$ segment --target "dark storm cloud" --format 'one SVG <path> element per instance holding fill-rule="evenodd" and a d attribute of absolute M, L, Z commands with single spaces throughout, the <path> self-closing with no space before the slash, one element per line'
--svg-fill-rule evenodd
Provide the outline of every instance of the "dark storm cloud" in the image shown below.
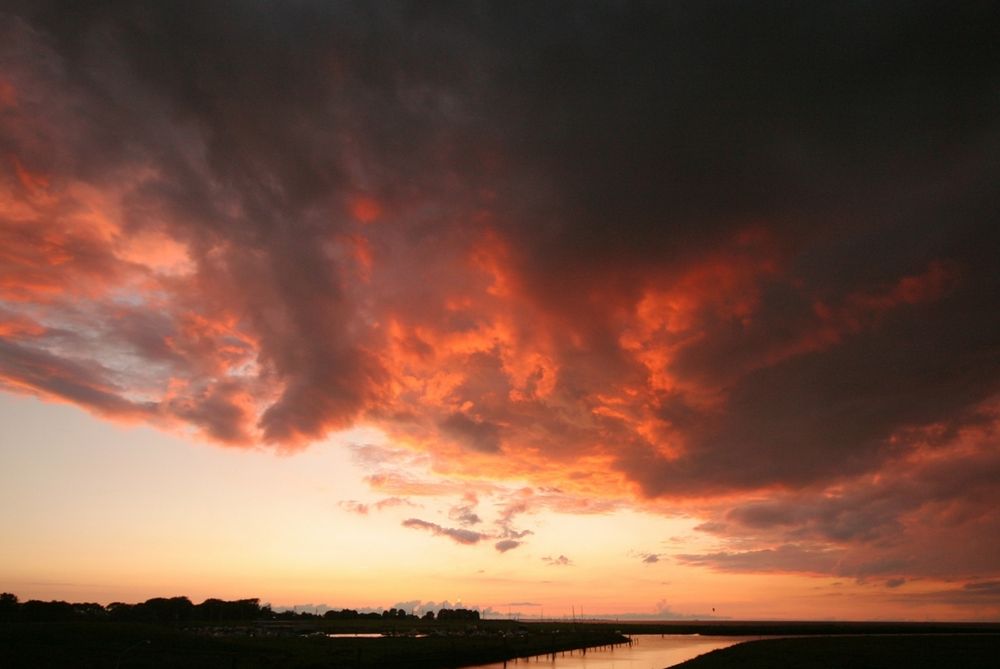
<path fill-rule="evenodd" d="M 1000 492 L 1000 454 L 993 448 L 984 452 L 962 457 L 950 456 L 944 448 L 937 458 L 915 464 L 897 463 L 876 482 L 861 480 L 846 486 L 837 494 L 828 494 L 821 497 L 810 495 L 775 495 L 771 500 L 747 503 L 733 508 L 725 515 L 731 529 L 739 526 L 754 531 L 783 531 L 795 536 L 834 541 L 870 542 L 895 538 L 904 531 L 900 518 L 917 510 L 946 505 L 952 522 L 971 520 L 992 514 L 991 503 Z M 994 432 L 988 438 L 995 438 Z"/>
<path fill-rule="evenodd" d="M 250 410 L 239 401 L 239 395 L 244 391 L 237 383 L 217 383 L 212 386 L 183 400 L 173 400 L 166 402 L 166 408 L 174 416 L 191 423 L 201 429 L 210 438 L 223 443 L 243 444 L 251 437 L 245 427 L 251 419 Z"/>
<path fill-rule="evenodd" d="M 791 545 L 783 545 L 772 549 L 737 552 L 721 552 L 702 555 L 690 555 L 682 554 L 674 557 L 683 564 L 709 567 L 722 571 L 745 573 L 776 573 L 799 572 L 822 574 L 835 573 L 842 553 L 823 550 L 812 550 Z"/>
<path fill-rule="evenodd" d="M 936 433 L 925 436 L 921 450 L 889 463 L 879 473 L 846 480 L 833 489 L 775 492 L 766 499 L 739 503 L 721 512 L 718 519 L 696 528 L 732 542 L 734 549 L 714 554 L 679 556 L 680 561 L 708 565 L 721 571 L 788 570 L 867 578 L 889 576 L 888 582 L 902 583 L 900 573 L 916 578 L 945 578 L 956 575 L 987 575 L 995 573 L 1000 521 L 996 501 L 1000 494 L 996 429 L 991 427 L 965 428 L 960 434 Z"/>
<path fill-rule="evenodd" d="M 933 225 L 893 220 L 913 202 L 908 177 L 950 182 L 954 165 L 940 168 L 940 151 L 976 161 L 975 139 L 989 137 L 998 107 L 982 65 L 988 62 L 989 28 L 973 23 L 982 6 L 944 12 L 930 7 L 863 6 L 857 3 L 826 8 L 672 3 L 669 7 L 637 4 L 627 6 L 599 5 L 558 19 L 525 21 L 533 26 L 517 55 L 523 75 L 512 82 L 525 96 L 535 117 L 525 133 L 524 153 L 571 210 L 565 217 L 529 228 L 526 262 L 548 296 L 571 307 L 593 286 L 624 270 L 625 287 L 641 268 L 679 261 L 724 239 L 733 227 L 761 216 L 788 233 L 794 245 L 828 229 L 890 227 L 877 246 L 852 248 L 868 282 L 906 271 L 910 254 L 928 251 L 929 240 L 911 241 L 894 250 L 887 244 L 903 236 L 936 236 Z M 816 252 L 827 261 L 822 283 L 859 281 L 856 271 L 836 280 L 832 275 L 848 255 Z M 909 196 L 891 211 L 895 194 Z"/>
<path fill-rule="evenodd" d="M 704 423 L 689 430 L 694 444 L 690 457 L 675 465 L 623 460 L 623 465 L 657 493 L 685 487 L 685 479 L 748 487 L 778 483 L 804 484 L 875 467 L 893 449 L 888 440 L 895 431 L 908 426 L 941 422 L 956 426 L 976 419 L 975 406 L 997 393 L 998 364 L 996 333 L 1000 332 L 1000 319 L 994 310 L 985 311 L 978 305 L 983 293 L 1000 295 L 1000 283 L 984 264 L 974 274 L 978 277 L 932 305 L 904 305 L 885 317 L 872 331 L 846 335 L 836 346 L 802 355 L 750 372 L 735 381 L 722 414 L 703 416 Z M 716 355 L 718 375 L 726 375 L 725 358 Z M 734 350 L 739 336 L 730 336 Z"/>
<path fill-rule="evenodd" d="M 703 8 L 632 5 L 628 11 L 597 9 L 604 22 L 560 22 L 544 52 L 525 51 L 527 90 L 546 93 L 531 108 L 537 115 L 525 155 L 559 196 L 567 214 L 515 232 L 527 289 L 551 310 L 568 315 L 610 380 L 622 362 L 609 343 L 601 302 L 631 303 L 651 273 L 676 271 L 753 220 L 774 230 L 779 275 L 762 286 L 751 319 L 704 312 L 702 335 L 681 344 L 669 370 L 682 378 L 728 386 L 730 395 L 719 412 L 685 414 L 690 451 L 678 461 L 661 460 L 641 444 L 622 454 L 621 468 L 650 494 L 683 494 L 709 486 L 750 488 L 779 483 L 798 485 L 880 466 L 891 433 L 905 425 L 963 420 L 966 409 L 998 392 L 998 311 L 988 306 L 1000 298 L 1000 281 L 986 250 L 1000 248 L 990 213 L 1000 204 L 995 193 L 998 104 L 982 66 L 987 61 L 988 28 L 973 27 L 978 7 L 947 11 L 850 6 L 834 9 Z M 872 315 L 835 345 L 767 365 L 768 354 L 817 328 L 816 303 L 849 304 L 850 296 L 867 291 L 887 291 L 904 276 L 919 276 L 940 259 L 956 265 L 958 279 L 925 302 L 902 303 L 883 318 Z"/>
<path fill-rule="evenodd" d="M 499 452 L 500 448 L 500 432 L 498 426 L 487 421 L 477 420 L 460 413 L 453 413 L 441 422 L 440 426 L 443 432 L 456 438 L 473 449 L 489 453 Z"/>
<path fill-rule="evenodd" d="M 977 487 L 982 502 L 963 502 L 968 467 L 941 468 L 928 497 L 900 479 L 873 490 L 858 482 L 891 469 L 925 444 L 920 430 L 938 430 L 960 464 L 990 462 L 982 445 L 958 448 L 955 435 L 997 419 L 988 409 L 1000 393 L 999 162 L 998 38 L 989 3 L 839 3 L 827 6 L 730 3 L 126 3 L 8 3 L 0 29 L 0 118 L 4 150 L 0 311 L 5 350 L 0 365 L 5 387 L 71 401 L 105 415 L 191 424 L 216 441 L 301 447 L 357 420 L 375 423 L 467 474 L 554 481 L 598 498 L 633 482 L 645 497 L 699 498 L 748 492 L 771 500 L 732 506 L 704 526 L 767 536 L 766 546 L 689 558 L 724 568 L 831 569 L 831 553 L 813 543 L 867 545 L 899 534 L 902 515 L 963 510 L 989 528 L 996 487 Z M 496 538 L 503 544 L 525 536 L 509 523 L 528 508 L 518 501 L 503 512 Z M 472 543 L 486 536 L 412 519 L 408 525 Z M 844 573 L 876 573 L 899 556 L 866 555 Z M 962 560 L 970 575 L 996 571 L 996 559 Z M 84 343 L 70 359 L 61 330 Z M 471 507 L 454 522 L 474 524 Z"/>
<path fill-rule="evenodd" d="M 930 602 L 962 607 L 972 607 L 976 609 L 983 607 L 987 609 L 1000 606 L 1000 582 L 969 582 L 960 587 L 915 593 L 897 593 L 898 601 L 912 603 Z"/>
<path fill-rule="evenodd" d="M 260 359 L 284 389 L 259 418 L 264 440 L 286 443 L 317 438 L 334 426 L 345 426 L 370 402 L 382 375 L 379 363 L 362 344 L 357 302 L 347 292 L 343 267 L 324 253 L 324 241 L 350 227 L 349 202 L 353 193 L 368 189 L 391 201 L 391 189 L 410 181 L 394 178 L 425 162 L 436 132 L 460 119 L 409 97 L 421 94 L 433 104 L 437 88 L 463 76 L 408 55 L 416 52 L 455 61 L 450 36 L 435 19 L 411 36 L 405 7 L 304 5 L 294 9 L 192 3 L 179 5 L 98 3 L 71 10 L 45 3 L 28 7 L 12 29 L 28 34 L 25 41 L 55 49 L 52 85 L 66 85 L 61 94 L 77 96 L 91 117 L 73 119 L 77 131 L 66 144 L 77 175 L 96 181 L 128 162 L 152 162 L 158 171 L 135 194 L 130 230 L 153 224 L 167 212 L 172 234 L 186 240 L 203 276 L 231 297 L 236 292 L 259 341 Z M 410 61 L 412 72 L 398 69 Z"/>

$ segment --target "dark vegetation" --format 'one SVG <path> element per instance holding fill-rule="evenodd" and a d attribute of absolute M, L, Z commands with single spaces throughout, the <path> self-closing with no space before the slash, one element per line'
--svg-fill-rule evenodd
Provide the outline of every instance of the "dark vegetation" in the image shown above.
<path fill-rule="evenodd" d="M 392 608 L 381 612 L 360 613 L 354 609 L 330 610 L 321 616 L 307 612 L 284 611 L 275 612 L 268 606 L 261 606 L 258 598 L 228 601 L 212 598 L 196 605 L 188 597 L 153 598 L 141 603 L 133 604 L 114 602 L 106 606 L 95 603 L 70 603 L 63 601 L 46 601 L 32 600 L 21 603 L 15 595 L 3 592 L 0 596 L 0 622 L 94 622 L 105 621 L 165 624 L 193 622 L 244 621 L 345 620 L 359 621 L 366 620 L 404 622 L 457 621 L 475 622 L 480 620 L 480 611 L 465 609 L 441 609 L 437 613 L 429 612 L 420 618 L 401 609 Z"/>
<path fill-rule="evenodd" d="M 725 621 L 616 622 L 480 620 L 478 611 L 457 608 L 419 617 L 398 609 L 366 614 L 348 608 L 324 613 L 275 612 L 255 599 L 229 601 L 210 599 L 195 605 L 187 597 L 155 598 L 139 604 L 109 604 L 20 601 L 11 594 L 0 595 L 0 667 L 161 668 L 187 667 L 258 668 L 392 668 L 431 669 L 466 666 L 629 642 L 625 634 L 774 635 L 834 635 L 750 643 L 711 653 L 683 666 L 693 669 L 720 669 L 730 667 L 816 669 L 831 667 L 865 667 L 872 669 L 895 667 L 994 667 L 1000 654 L 1000 623 L 741 622 Z M 379 634 L 382 638 L 330 638 L 331 634 Z"/>
<path fill-rule="evenodd" d="M 1000 634 L 937 634 L 933 635 L 889 635 L 789 638 L 752 641 L 712 652 L 678 665 L 676 669 L 830 669 L 853 668 L 876 669 L 935 669 L 950 668 L 973 669 L 994 669 L 1000 665 Z"/>
<path fill-rule="evenodd" d="M 396 608 L 380 613 L 361 613 L 348 609 L 327 612 L 323 617 L 311 613 L 275 612 L 252 599 L 229 602 L 212 598 L 196 606 L 184 597 L 150 599 L 140 604 L 72 604 L 65 602 L 18 602 L 13 595 L 4 595 L 0 607 L 0 668 L 38 667 L 121 668 L 321 668 L 392 668 L 432 669 L 465 666 L 628 642 L 608 626 L 575 626 L 571 624 L 525 625 L 515 621 L 480 620 L 478 610 L 443 609 L 434 616 L 418 617 Z M 381 638 L 330 638 L 329 634 L 383 634 Z"/>

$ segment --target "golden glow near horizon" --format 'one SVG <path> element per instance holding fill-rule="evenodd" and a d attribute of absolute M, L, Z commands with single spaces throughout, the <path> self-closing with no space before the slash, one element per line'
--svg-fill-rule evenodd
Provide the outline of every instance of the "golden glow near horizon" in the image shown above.
<path fill-rule="evenodd" d="M 388 446 L 376 430 L 354 430 L 339 434 L 304 452 L 282 457 L 267 451 L 210 448 L 144 427 L 126 427 L 100 422 L 74 408 L 0 394 L 4 446 L 0 454 L 0 532 L 5 538 L 0 554 L 0 584 L 21 597 L 110 603 L 184 594 L 194 599 L 256 597 L 277 605 L 324 604 L 333 607 L 389 607 L 401 602 L 461 602 L 500 614 L 563 616 L 572 610 L 602 617 L 637 614 L 659 617 L 716 615 L 739 618 L 853 618 L 861 600 L 869 618 L 941 618 L 954 613 L 947 605 L 917 609 L 887 599 L 878 588 L 822 576 L 722 574 L 677 563 L 672 555 L 712 550 L 718 541 L 695 529 L 700 519 L 688 516 L 664 516 L 626 507 L 588 515 L 537 510 L 522 525 L 533 532 L 529 548 L 499 554 L 487 539 L 470 546 L 400 526 L 404 519 L 417 516 L 448 526 L 448 513 L 462 495 L 423 496 L 378 510 L 375 505 L 386 498 L 362 482 L 368 471 L 351 456 L 352 445 Z M 482 497 L 478 507 L 486 522 L 509 501 L 500 490 Z M 368 506 L 361 514 L 348 501 Z"/>

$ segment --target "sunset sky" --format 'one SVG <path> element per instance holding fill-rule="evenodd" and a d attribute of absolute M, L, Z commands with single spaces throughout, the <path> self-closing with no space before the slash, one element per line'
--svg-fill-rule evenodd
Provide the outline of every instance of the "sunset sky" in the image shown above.
<path fill-rule="evenodd" d="M 471 605 L 493 614 L 745 618 L 1000 619 L 1000 39 L 993 3 L 851 2 L 75 2 L 13 1 L 0 5 L 0 590 L 29 598 L 108 602 L 180 595 L 350 607 Z"/>

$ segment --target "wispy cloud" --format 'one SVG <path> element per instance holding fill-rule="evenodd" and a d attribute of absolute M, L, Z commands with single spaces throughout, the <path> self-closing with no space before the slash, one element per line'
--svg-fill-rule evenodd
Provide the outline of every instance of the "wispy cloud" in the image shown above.
<path fill-rule="evenodd" d="M 449 538 L 458 543 L 470 545 L 475 544 L 486 537 L 486 535 L 466 529 L 452 528 L 447 528 L 434 523 L 414 518 L 410 518 L 402 522 L 402 526 L 410 528 L 426 530 L 437 536 L 443 536 Z"/>
<path fill-rule="evenodd" d="M 367 515 L 369 512 L 369 505 L 353 500 L 346 500 L 338 502 L 338 506 L 346 511 L 360 515 Z"/>
<path fill-rule="evenodd" d="M 462 503 L 456 505 L 449 509 L 448 515 L 450 520 L 457 522 L 464 526 L 470 526 L 481 523 L 482 519 L 474 511 L 479 501 L 473 492 L 467 492 L 463 497 Z"/>
<path fill-rule="evenodd" d="M 413 507 L 418 505 L 404 498 L 398 497 L 388 497 L 375 502 L 373 506 L 380 511 L 389 508 L 401 506 L 406 506 Z"/>
<path fill-rule="evenodd" d="M 549 556 L 541 557 L 542 561 L 551 566 L 570 566 L 574 563 L 566 556 L 562 554 L 555 557 Z"/>

